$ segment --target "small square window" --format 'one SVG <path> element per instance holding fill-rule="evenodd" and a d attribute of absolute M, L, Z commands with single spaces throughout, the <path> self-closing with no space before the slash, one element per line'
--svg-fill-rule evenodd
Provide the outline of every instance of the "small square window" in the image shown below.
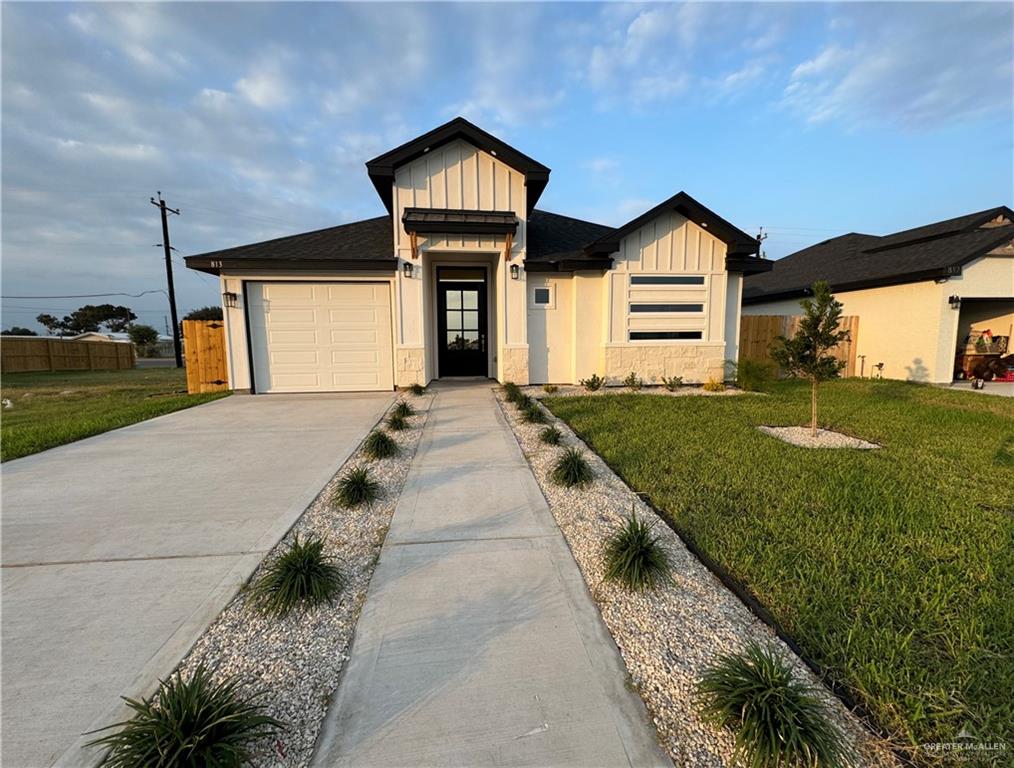
<path fill-rule="evenodd" d="M 530 295 L 530 304 L 533 308 L 544 309 L 550 309 L 554 308 L 554 292 L 552 287 L 532 287 Z"/>

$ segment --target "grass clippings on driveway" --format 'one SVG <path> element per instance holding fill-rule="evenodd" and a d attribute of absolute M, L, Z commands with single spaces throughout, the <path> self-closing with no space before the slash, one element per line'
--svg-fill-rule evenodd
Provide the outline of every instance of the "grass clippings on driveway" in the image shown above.
<path fill-rule="evenodd" d="M 747 587 L 809 655 L 850 692 L 920 762 L 930 762 L 920 743 L 953 741 L 964 727 L 986 742 L 1014 741 L 1014 604 L 1009 593 L 1014 580 L 1014 467 L 1009 459 L 1014 433 L 1014 402 L 904 383 L 849 380 L 826 385 L 821 390 L 821 423 L 883 446 L 878 451 L 816 451 L 795 447 L 762 433 L 757 426 L 806 424 L 809 404 L 806 384 L 779 382 L 766 397 L 708 398 L 652 398 L 635 396 L 556 398 L 543 401 L 569 424 L 636 490 L 647 493 L 678 530 Z"/>
<path fill-rule="evenodd" d="M 187 395 L 184 370 L 170 367 L 105 371 L 3 374 L 0 396 L 11 404 L 2 408 L 2 448 L 0 458 L 5 461 L 25 456 L 114 429 L 227 396 L 228 392 Z"/>

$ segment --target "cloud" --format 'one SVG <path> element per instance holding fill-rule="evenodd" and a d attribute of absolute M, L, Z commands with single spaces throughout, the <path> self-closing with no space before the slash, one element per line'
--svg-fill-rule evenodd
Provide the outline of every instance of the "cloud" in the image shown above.
<path fill-rule="evenodd" d="M 279 53 L 256 63 L 247 75 L 236 81 L 235 86 L 237 93 L 243 97 L 256 107 L 264 109 L 277 109 L 289 103 L 293 90 L 283 73 L 282 59 L 287 58 L 286 54 Z"/>
<path fill-rule="evenodd" d="M 924 129 L 990 115 L 1011 115 L 1012 73 L 1014 69 L 1014 8 L 1008 4 L 968 3 L 964 4 L 904 4 L 893 6 L 843 6 L 829 22 L 823 47 L 794 67 L 783 93 L 782 105 L 812 124 L 841 121 L 851 126 L 883 120 L 910 129 Z"/>

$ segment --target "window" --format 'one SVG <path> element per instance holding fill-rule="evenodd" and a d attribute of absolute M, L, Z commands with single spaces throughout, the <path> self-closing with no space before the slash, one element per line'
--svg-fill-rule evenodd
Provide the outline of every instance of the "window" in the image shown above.
<path fill-rule="evenodd" d="M 533 287 L 530 296 L 530 303 L 533 308 L 546 309 L 550 309 L 554 308 L 554 293 L 552 287 Z"/>
<path fill-rule="evenodd" d="M 705 281 L 704 276 L 700 275 L 632 275 L 630 279 L 632 285 L 692 285 L 703 286 Z"/>
<path fill-rule="evenodd" d="M 670 304 L 663 304 L 630 304 L 630 311 L 633 313 L 679 313 L 683 312 L 692 313 L 696 313 L 703 312 L 704 308 L 702 303 Z"/>
<path fill-rule="evenodd" d="M 642 340 L 685 340 L 702 339 L 702 331 L 629 331 L 629 341 Z"/>

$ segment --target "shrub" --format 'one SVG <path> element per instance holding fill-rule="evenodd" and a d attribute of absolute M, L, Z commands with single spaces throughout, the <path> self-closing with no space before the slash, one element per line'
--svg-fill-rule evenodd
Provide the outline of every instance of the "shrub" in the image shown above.
<path fill-rule="evenodd" d="M 392 411 L 393 414 L 397 414 L 403 418 L 407 418 L 414 415 L 415 411 L 411 404 L 403 400 L 399 400 L 395 405 Z"/>
<path fill-rule="evenodd" d="M 543 391 L 548 394 L 553 394 L 557 392 L 559 388 L 556 384 L 543 384 Z"/>
<path fill-rule="evenodd" d="M 334 499 L 343 507 L 353 507 L 371 503 L 379 497 L 380 491 L 380 484 L 373 479 L 368 468 L 361 466 L 350 470 L 340 479 Z"/>
<path fill-rule="evenodd" d="M 764 360 L 744 359 L 734 364 L 736 386 L 745 391 L 761 391 L 775 378 L 776 366 L 772 361 Z"/>
<path fill-rule="evenodd" d="M 425 392 L 425 386 L 418 383 L 413 383 L 408 388 L 410 392 L 413 396 L 422 396 Z"/>
<path fill-rule="evenodd" d="M 514 402 L 517 408 L 522 411 L 528 408 L 533 402 L 530 396 L 519 392 L 518 396 Z"/>
<path fill-rule="evenodd" d="M 537 403 L 533 401 L 529 401 L 528 405 L 521 412 L 522 421 L 531 424 L 542 424 L 546 422 L 546 418 L 542 410 Z"/>
<path fill-rule="evenodd" d="M 713 378 L 710 378 L 703 386 L 703 390 L 707 392 L 723 392 L 726 388 L 724 383 Z"/>
<path fill-rule="evenodd" d="M 503 382 L 502 390 L 507 401 L 511 403 L 516 403 L 519 398 L 522 394 L 519 387 L 512 382 Z"/>
<path fill-rule="evenodd" d="M 598 391 L 604 384 L 604 380 L 596 374 L 593 374 L 592 376 L 586 379 L 581 379 L 579 382 L 583 387 L 589 391 Z"/>
<path fill-rule="evenodd" d="M 643 591 L 670 580 L 668 555 L 654 535 L 650 524 L 638 518 L 633 510 L 625 524 L 617 529 L 607 540 L 605 550 L 606 579 L 618 581 L 633 591 Z"/>
<path fill-rule="evenodd" d="M 643 385 L 643 381 L 632 371 L 623 381 L 624 385 L 632 390 L 637 391 L 641 389 Z"/>
<path fill-rule="evenodd" d="M 282 616 L 301 606 L 309 607 L 332 602 L 342 588 L 342 578 L 339 569 L 323 551 L 323 541 L 315 537 L 302 542 L 297 534 L 286 551 L 265 565 L 259 578 L 250 588 L 253 605 L 264 614 Z"/>
<path fill-rule="evenodd" d="M 392 431 L 401 431 L 408 428 L 408 424 L 404 416 L 396 412 L 392 411 L 385 420 L 386 427 Z"/>
<path fill-rule="evenodd" d="M 673 392 L 679 390 L 683 385 L 683 378 L 678 376 L 668 377 L 670 378 L 663 377 L 662 382 L 667 391 Z"/>
<path fill-rule="evenodd" d="M 773 650 L 751 644 L 744 652 L 724 656 L 700 678 L 698 686 L 703 716 L 716 725 L 732 729 L 736 735 L 736 754 L 750 768 L 780 768 L 784 766 L 816 766 L 834 768 L 848 764 L 850 755 L 839 729 L 833 725 L 815 691 L 792 678 L 790 667 L 784 659 Z"/>
<path fill-rule="evenodd" d="M 365 453 L 369 458 L 374 460 L 386 458 L 397 455 L 400 451 L 400 447 L 387 433 L 380 430 L 373 430 L 364 441 L 363 448 Z"/>
<path fill-rule="evenodd" d="M 551 478 L 555 483 L 568 487 L 588 485 L 593 481 L 594 476 L 590 466 L 580 451 L 575 448 L 568 448 L 557 461 L 551 473 Z"/>
<path fill-rule="evenodd" d="M 281 722 L 265 714 L 264 706 L 256 703 L 260 693 L 245 695 L 240 692 L 239 683 L 234 677 L 217 683 L 202 664 L 185 680 L 179 670 L 167 680 L 160 681 L 159 689 L 151 698 L 138 700 L 125 698 L 126 705 L 135 713 L 131 719 L 108 726 L 92 733 L 113 729 L 118 731 L 89 742 L 88 746 L 106 748 L 99 764 L 116 768 L 132 768 L 136 766 L 198 766 L 203 765 L 238 766 L 252 761 L 251 744 L 259 739 L 273 735 L 285 727 Z"/>
<path fill-rule="evenodd" d="M 559 429 L 554 426 L 549 426 L 542 430 L 539 436 L 540 441 L 545 444 L 554 445 L 560 445 L 562 434 Z"/>

